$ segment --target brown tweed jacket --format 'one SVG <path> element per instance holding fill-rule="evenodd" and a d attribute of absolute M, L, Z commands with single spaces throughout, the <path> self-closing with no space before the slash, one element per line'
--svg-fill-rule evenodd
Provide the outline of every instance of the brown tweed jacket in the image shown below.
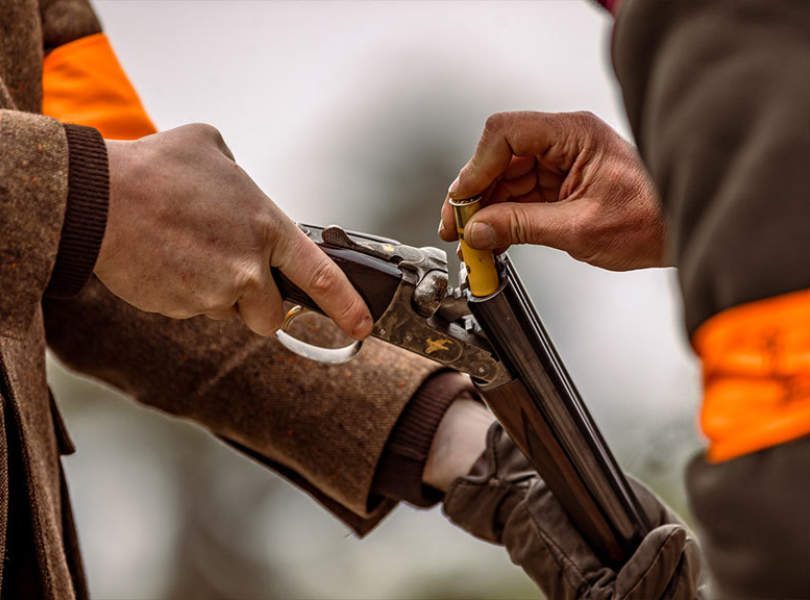
<path fill-rule="evenodd" d="M 105 153 L 89 138 L 40 113 L 43 54 L 51 48 L 100 30 L 99 24 L 86 0 L 0 0 L 0 273 L 0 496 L 0 546 L 6 559 L 0 563 L 3 597 L 73 598 L 87 595 L 59 454 L 73 450 L 47 387 L 45 373 L 46 344 L 70 367 L 103 380 L 164 411 L 199 422 L 240 449 L 274 467 L 308 490 L 357 531 L 366 532 L 394 503 L 370 492 L 378 462 L 404 407 L 436 367 L 430 362 L 371 339 L 346 376 L 342 367 L 315 364 L 287 353 L 273 340 L 257 337 L 240 325 L 198 318 L 179 322 L 140 312 L 111 295 L 93 278 L 74 297 L 42 300 L 51 294 L 60 298 L 75 280 L 75 232 L 68 232 L 67 212 L 82 203 L 83 165 L 106 175 Z M 465 385 L 454 381 L 442 388 L 452 396 Z"/>

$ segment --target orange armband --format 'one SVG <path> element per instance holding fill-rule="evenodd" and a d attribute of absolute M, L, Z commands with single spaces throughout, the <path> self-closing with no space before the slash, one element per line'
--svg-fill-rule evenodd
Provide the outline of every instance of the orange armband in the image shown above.
<path fill-rule="evenodd" d="M 716 315 L 700 326 L 693 338 L 693 344 L 703 363 L 704 398 L 701 414 L 701 428 L 710 441 L 707 457 L 711 462 L 723 461 L 793 440 L 810 433 L 810 290 L 804 290 L 731 308 Z"/>
<path fill-rule="evenodd" d="M 58 47 L 46 56 L 43 63 L 43 96 L 42 113 L 64 122 L 94 127 L 99 130 L 105 139 L 135 139 L 154 133 L 156 129 L 147 114 L 133 87 L 117 59 L 106 35 L 100 33 L 76 40 Z"/>

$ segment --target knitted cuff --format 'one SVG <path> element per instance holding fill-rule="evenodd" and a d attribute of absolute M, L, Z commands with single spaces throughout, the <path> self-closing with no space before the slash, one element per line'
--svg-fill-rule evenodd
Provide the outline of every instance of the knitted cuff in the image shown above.
<path fill-rule="evenodd" d="M 432 506 L 442 499 L 443 493 L 422 482 L 423 472 L 435 433 L 447 409 L 456 398 L 466 392 L 476 393 L 469 379 L 457 373 L 444 371 L 434 375 L 425 381 L 407 405 L 394 427 L 378 464 L 372 486 L 372 492 L 396 500 L 403 500 L 415 506 L 426 507 Z"/>
<path fill-rule="evenodd" d="M 93 272 L 105 230 L 109 197 L 109 177 L 106 147 L 101 134 L 93 128 L 65 124 L 69 153 L 68 182 L 68 196 L 62 232 L 55 264 L 46 293 L 48 297 L 67 298 L 77 295 Z"/>

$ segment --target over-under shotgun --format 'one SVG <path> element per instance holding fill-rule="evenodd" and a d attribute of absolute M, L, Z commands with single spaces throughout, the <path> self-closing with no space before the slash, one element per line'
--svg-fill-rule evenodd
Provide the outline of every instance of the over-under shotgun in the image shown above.
<path fill-rule="evenodd" d="M 302 224 L 300 228 L 336 262 L 365 299 L 375 321 L 373 336 L 470 375 L 496 417 L 542 477 L 585 539 L 603 560 L 618 566 L 633 552 L 650 527 L 639 502 L 598 429 L 558 355 L 508 256 L 474 251 L 462 243 L 466 266 L 465 281 L 457 288 L 448 287 L 446 253 L 435 248 L 414 248 L 390 239 L 346 231 L 336 226 L 321 228 Z M 350 359 L 354 351 L 327 351 L 301 343 L 282 333 L 280 339 L 291 349 L 313 359 L 328 362 Z M 315 303 L 278 271 L 273 272 L 283 296 L 292 303 L 318 310 Z M 455 208 L 457 221 L 461 227 L 475 208 L 476 198 Z"/>

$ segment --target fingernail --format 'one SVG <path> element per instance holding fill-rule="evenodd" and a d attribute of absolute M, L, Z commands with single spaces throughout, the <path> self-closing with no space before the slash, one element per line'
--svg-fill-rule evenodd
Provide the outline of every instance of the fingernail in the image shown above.
<path fill-rule="evenodd" d="M 373 323 L 370 315 L 365 315 L 361 321 L 355 328 L 352 333 L 352 337 L 356 339 L 361 340 L 367 337 L 371 332 L 373 325 Z"/>
<path fill-rule="evenodd" d="M 456 191 L 457 188 L 459 184 L 459 177 L 457 176 L 451 184 L 448 189 L 448 193 L 449 195 L 453 195 Z"/>
<path fill-rule="evenodd" d="M 443 237 L 443 234 L 445 230 L 445 226 L 443 221 L 440 221 L 438 228 L 438 232 L 437 232 L 440 237 Z"/>
<path fill-rule="evenodd" d="M 484 249 L 494 248 L 497 244 L 496 234 L 494 229 L 490 224 L 482 222 L 477 222 L 470 225 L 465 233 L 465 239 L 472 247 Z"/>

